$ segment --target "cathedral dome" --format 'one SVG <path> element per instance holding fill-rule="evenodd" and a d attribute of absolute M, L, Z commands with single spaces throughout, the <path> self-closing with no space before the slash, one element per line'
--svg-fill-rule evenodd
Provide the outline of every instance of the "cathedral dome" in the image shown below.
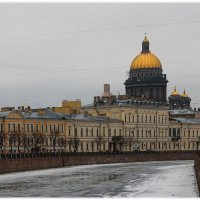
<path fill-rule="evenodd" d="M 185 89 L 184 88 L 183 95 L 182 93 L 181 97 L 186 97 L 187 99 L 188 95 L 186 93 Z"/>
<path fill-rule="evenodd" d="M 171 94 L 171 96 L 180 96 L 176 89 L 176 85 L 174 89 L 174 90 Z"/>
<path fill-rule="evenodd" d="M 148 69 L 157 68 L 162 69 L 162 66 L 160 61 L 154 54 L 149 51 L 149 41 L 145 35 L 145 37 L 142 43 L 142 53 L 135 57 L 131 64 L 131 69 Z"/>

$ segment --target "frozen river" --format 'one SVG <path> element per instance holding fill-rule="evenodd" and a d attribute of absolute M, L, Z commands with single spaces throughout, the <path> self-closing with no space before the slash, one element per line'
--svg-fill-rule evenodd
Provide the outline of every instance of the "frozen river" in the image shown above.
<path fill-rule="evenodd" d="M 118 164 L 92 165 L 71 167 L 55 169 L 41 170 L 8 174 L 0 175 L 0 197 L 31 197 L 35 196 L 52 197 L 124 197 L 173 197 L 171 196 L 180 197 L 198 197 L 198 192 L 196 180 L 193 167 L 193 161 L 167 161 L 163 162 L 142 162 Z"/>

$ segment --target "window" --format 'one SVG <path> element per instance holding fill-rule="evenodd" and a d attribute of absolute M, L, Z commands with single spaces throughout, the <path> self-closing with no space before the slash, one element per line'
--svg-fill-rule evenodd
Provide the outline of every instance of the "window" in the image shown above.
<path fill-rule="evenodd" d="M 63 134 L 64 131 L 64 127 L 65 126 L 61 125 L 61 130 Z"/>
<path fill-rule="evenodd" d="M 77 128 L 75 128 L 75 136 L 77 136 Z"/>
<path fill-rule="evenodd" d="M 88 136 L 88 128 L 86 128 L 86 136 Z"/>
<path fill-rule="evenodd" d="M 93 142 L 91 145 L 92 151 L 94 150 L 93 146 Z"/>
<path fill-rule="evenodd" d="M 20 124 L 18 124 L 18 130 L 20 133 Z"/>
<path fill-rule="evenodd" d="M 11 131 L 11 126 L 12 125 L 8 124 L 8 131 Z"/>
<path fill-rule="evenodd" d="M 111 136 L 112 132 L 110 128 L 109 127 L 109 131 L 108 135 Z"/>
<path fill-rule="evenodd" d="M 105 127 L 103 127 L 103 136 L 105 136 L 105 131 L 106 133 Z"/>
<path fill-rule="evenodd" d="M 51 131 L 51 125 L 50 123 L 49 127 L 50 133 Z"/>
<path fill-rule="evenodd" d="M 29 132 L 29 124 L 27 124 L 27 132 Z"/>
<path fill-rule="evenodd" d="M 81 127 L 81 136 L 83 136 L 83 129 Z"/>
<path fill-rule="evenodd" d="M 58 125 L 58 128 L 57 126 L 58 129 L 59 134 L 60 132 L 60 125 Z"/>
<path fill-rule="evenodd" d="M 91 135 L 93 138 L 93 128 L 91 128 Z"/>
<path fill-rule="evenodd" d="M 114 129 L 114 136 L 116 136 L 116 129 Z"/>
<path fill-rule="evenodd" d="M 69 127 L 69 137 L 71 134 L 71 129 Z"/>
<path fill-rule="evenodd" d="M 98 127 L 96 131 L 97 135 L 98 137 Z"/>
<path fill-rule="evenodd" d="M 34 127 L 33 129 L 33 124 L 31 124 L 31 132 L 33 132 L 33 131 Z"/>

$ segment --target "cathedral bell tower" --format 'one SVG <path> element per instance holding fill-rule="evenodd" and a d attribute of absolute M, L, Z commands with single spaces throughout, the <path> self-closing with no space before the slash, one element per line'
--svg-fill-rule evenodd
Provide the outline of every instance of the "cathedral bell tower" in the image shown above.
<path fill-rule="evenodd" d="M 145 37 L 142 43 L 142 49 L 141 53 L 134 58 L 131 64 L 129 74 L 129 78 L 125 81 L 125 85 L 126 93 L 127 94 L 129 98 L 137 100 L 142 100 L 158 102 L 163 102 L 163 103 L 167 102 L 167 85 L 168 81 L 166 77 L 166 74 L 163 74 L 162 66 L 160 61 L 154 54 L 150 52 L 149 47 L 149 41 L 145 34 Z"/>

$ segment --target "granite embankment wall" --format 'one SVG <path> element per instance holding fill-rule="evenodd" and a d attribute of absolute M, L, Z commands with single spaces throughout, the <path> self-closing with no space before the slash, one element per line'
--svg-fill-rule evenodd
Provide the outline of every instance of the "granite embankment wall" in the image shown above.
<path fill-rule="evenodd" d="M 182 160 L 193 160 L 195 153 L 193 152 L 156 152 L 152 153 L 122 154 L 96 155 L 92 154 L 86 155 L 66 155 L 48 156 L 28 158 L 6 158 L 0 159 L 0 174 L 6 173 L 23 171 L 41 169 L 55 168 L 60 167 L 69 166 L 82 165 L 99 164 L 118 163 L 135 162 L 158 161 Z M 198 165 L 200 170 L 200 159 Z M 200 172 L 199 175 L 200 178 Z"/>
<path fill-rule="evenodd" d="M 196 175 L 197 185 L 198 183 L 199 197 L 200 195 L 200 152 L 196 152 L 194 156 L 194 161 L 195 159 L 194 166 L 194 167 Z"/>

